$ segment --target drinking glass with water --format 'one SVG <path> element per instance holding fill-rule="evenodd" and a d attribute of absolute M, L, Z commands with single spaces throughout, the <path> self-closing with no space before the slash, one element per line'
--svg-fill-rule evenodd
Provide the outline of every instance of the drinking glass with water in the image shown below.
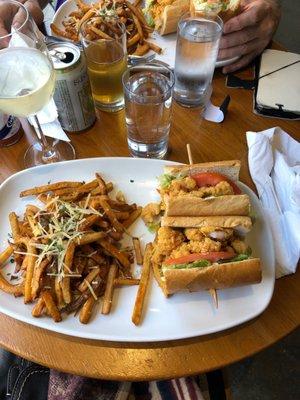
<path fill-rule="evenodd" d="M 172 92 L 174 84 L 174 74 L 168 67 L 158 62 L 153 62 L 146 64 L 140 64 L 129 69 L 123 75 L 123 82 L 125 101 L 126 122 L 128 135 L 127 137 L 129 149 L 134 157 L 157 158 L 163 158 L 167 152 L 168 146 L 168 142 L 171 120 L 171 114 Z"/>
<path fill-rule="evenodd" d="M 201 16 L 193 15 L 187 12 L 180 20 L 178 26 L 175 65 L 175 76 L 174 99 L 184 106 L 191 107 L 201 106 L 205 104 L 207 91 L 210 85 L 213 75 L 218 53 L 220 39 L 223 27 L 223 23 L 220 17 Z"/>

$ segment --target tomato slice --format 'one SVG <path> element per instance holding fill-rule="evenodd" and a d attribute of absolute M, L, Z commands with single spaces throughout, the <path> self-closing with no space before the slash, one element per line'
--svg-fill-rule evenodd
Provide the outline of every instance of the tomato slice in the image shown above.
<path fill-rule="evenodd" d="M 191 176 L 196 182 L 198 187 L 211 186 L 215 186 L 222 181 L 225 181 L 229 183 L 232 187 L 234 194 L 240 194 L 242 193 L 238 186 L 227 177 L 221 174 L 217 173 L 201 173 L 197 174 L 192 174 Z"/>
<path fill-rule="evenodd" d="M 191 254 L 177 258 L 173 259 L 169 259 L 165 260 L 163 264 L 170 265 L 181 264 L 185 264 L 204 259 L 213 262 L 215 262 L 219 260 L 224 260 L 233 258 L 235 255 L 235 253 L 231 251 L 223 251 L 221 252 L 213 252 L 199 253 Z"/>

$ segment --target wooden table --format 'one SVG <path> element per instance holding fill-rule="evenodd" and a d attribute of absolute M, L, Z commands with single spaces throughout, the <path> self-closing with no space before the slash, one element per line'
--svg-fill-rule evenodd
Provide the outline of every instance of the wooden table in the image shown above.
<path fill-rule="evenodd" d="M 34 327 L 0 314 L 0 345 L 14 353 L 43 365 L 70 373 L 98 378 L 122 380 L 149 380 L 174 377 L 202 373 L 228 365 L 258 352 L 271 345 L 298 327 L 300 319 L 300 270 L 295 274 L 276 281 L 274 296 L 266 311 L 256 319 L 235 328 L 217 334 L 185 340 L 155 343 L 117 343 L 82 339 L 66 336 Z M 225 87 L 225 78 L 221 73 L 217 73 L 214 80 L 214 92 L 212 97 L 214 104 L 221 104 L 226 94 L 230 94 L 232 99 L 226 119 L 221 125 L 205 121 L 201 123 L 198 111 L 184 109 L 175 104 L 170 140 L 171 151 L 167 158 L 187 163 L 185 147 L 187 142 L 191 144 L 195 162 L 200 162 L 237 158 L 242 160 L 241 180 L 254 189 L 248 170 L 246 138 L 245 133 L 248 130 L 260 131 L 273 126 L 279 125 L 295 138 L 300 139 L 300 123 L 260 117 L 252 113 L 252 92 L 240 89 L 229 89 Z M 101 113 L 100 119 L 92 129 L 85 133 L 70 135 L 77 152 L 77 158 L 109 156 L 129 156 L 126 141 L 123 112 L 113 115 Z M 24 135 L 21 141 L 12 147 L 0 149 L 0 181 L 23 168 L 23 155 L 31 138 Z"/>

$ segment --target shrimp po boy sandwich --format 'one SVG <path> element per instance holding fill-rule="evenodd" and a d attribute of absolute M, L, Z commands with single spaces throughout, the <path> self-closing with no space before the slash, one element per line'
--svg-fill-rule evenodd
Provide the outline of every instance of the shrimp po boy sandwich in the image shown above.
<path fill-rule="evenodd" d="M 152 264 L 155 277 L 166 296 L 182 290 L 195 291 L 213 289 L 220 289 L 259 283 L 262 278 L 260 259 L 251 257 L 251 248 L 245 243 L 245 234 L 251 229 L 252 223 L 250 217 L 240 216 L 212 216 L 208 217 L 162 217 L 161 226 L 157 231 L 152 258 Z"/>
<path fill-rule="evenodd" d="M 232 161 L 225 161 L 213 162 L 189 165 L 173 165 L 165 166 L 164 173 L 160 178 L 160 184 L 159 191 L 161 195 L 166 216 L 198 216 L 225 215 L 248 216 L 250 211 L 250 201 L 248 195 L 243 194 L 237 183 L 241 164 L 237 159 Z"/>

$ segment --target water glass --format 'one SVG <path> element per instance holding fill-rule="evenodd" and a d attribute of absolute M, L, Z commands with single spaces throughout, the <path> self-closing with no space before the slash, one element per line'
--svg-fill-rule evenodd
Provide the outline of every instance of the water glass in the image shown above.
<path fill-rule="evenodd" d="M 187 13 L 180 20 L 178 26 L 175 65 L 175 78 L 174 97 L 177 102 L 186 107 L 195 107 L 204 105 L 213 75 L 218 53 L 220 38 L 222 33 L 223 23 L 221 19 L 217 16 L 213 17 Z"/>
<path fill-rule="evenodd" d="M 86 21 L 81 25 L 80 32 L 80 36 L 87 62 L 87 68 L 91 86 L 94 102 L 96 107 L 104 111 L 112 112 L 120 110 L 124 107 L 124 97 L 122 85 L 122 75 L 127 68 L 127 59 L 126 30 L 125 25 L 119 22 L 114 18 L 108 18 L 102 19 L 98 17 L 94 17 Z M 96 32 L 102 33 L 103 37 L 98 37 L 92 29 L 96 30 Z M 94 28 L 98 18 L 99 22 L 99 28 Z M 106 25 L 103 25 L 105 21 Z"/>
<path fill-rule="evenodd" d="M 131 67 L 124 73 L 122 78 L 125 98 L 125 107 L 127 131 L 127 139 L 129 148 L 133 157 L 156 158 L 163 158 L 167 152 L 171 118 L 172 91 L 174 84 L 174 75 L 171 69 L 157 61 L 146 64 L 141 64 Z"/>

